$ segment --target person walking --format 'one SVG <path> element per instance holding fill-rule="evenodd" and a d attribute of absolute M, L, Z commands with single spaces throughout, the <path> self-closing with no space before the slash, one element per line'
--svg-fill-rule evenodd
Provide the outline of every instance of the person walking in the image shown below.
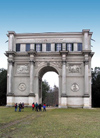
<path fill-rule="evenodd" d="M 23 101 L 22 106 L 23 112 L 24 110 L 24 103 Z"/>
<path fill-rule="evenodd" d="M 43 111 L 46 111 L 46 104 L 44 102 L 43 107 Z"/>
<path fill-rule="evenodd" d="M 20 101 L 19 108 L 19 112 L 21 112 L 22 105 Z"/>
<path fill-rule="evenodd" d="M 41 111 L 41 104 L 39 104 L 39 111 Z"/>
<path fill-rule="evenodd" d="M 37 101 L 35 105 L 36 111 L 38 111 L 38 105 Z"/>
<path fill-rule="evenodd" d="M 34 102 L 32 105 L 32 110 L 34 110 L 35 106 Z"/>
<path fill-rule="evenodd" d="M 15 113 L 17 110 L 17 102 L 15 105 Z"/>

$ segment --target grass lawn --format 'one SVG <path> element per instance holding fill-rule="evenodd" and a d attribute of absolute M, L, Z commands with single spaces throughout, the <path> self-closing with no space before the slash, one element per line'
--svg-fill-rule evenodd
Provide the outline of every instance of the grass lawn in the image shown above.
<path fill-rule="evenodd" d="M 49 109 L 45 112 L 36 112 L 31 110 L 31 108 L 25 108 L 23 112 L 14 112 L 14 108 L 12 108 L 0 107 L 0 138 L 100 138 L 100 109 L 70 109 L 72 108 L 64 109 Z"/>

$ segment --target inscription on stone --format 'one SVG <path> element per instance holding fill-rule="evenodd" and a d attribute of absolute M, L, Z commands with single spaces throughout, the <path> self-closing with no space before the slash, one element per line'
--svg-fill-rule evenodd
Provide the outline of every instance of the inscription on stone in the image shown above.
<path fill-rule="evenodd" d="M 71 87 L 71 89 L 73 92 L 77 92 L 79 89 L 79 87 L 77 83 L 73 83 Z"/>
<path fill-rule="evenodd" d="M 18 65 L 17 68 L 17 73 L 20 74 L 29 73 L 29 69 L 28 65 Z"/>
<path fill-rule="evenodd" d="M 69 65 L 69 69 L 68 67 L 69 70 L 69 73 L 81 73 L 81 65 Z"/>

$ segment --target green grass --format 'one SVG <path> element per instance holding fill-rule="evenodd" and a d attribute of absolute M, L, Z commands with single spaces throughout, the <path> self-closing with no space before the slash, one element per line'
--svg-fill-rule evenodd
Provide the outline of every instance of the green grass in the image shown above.
<path fill-rule="evenodd" d="M 0 138 L 100 138 L 100 109 L 70 109 L 72 108 L 64 109 L 49 109 L 45 112 L 36 112 L 31 110 L 31 108 L 26 108 L 25 107 L 24 112 L 14 112 L 14 108 L 6 108 L 2 107 L 1 109 L 0 107 Z"/>

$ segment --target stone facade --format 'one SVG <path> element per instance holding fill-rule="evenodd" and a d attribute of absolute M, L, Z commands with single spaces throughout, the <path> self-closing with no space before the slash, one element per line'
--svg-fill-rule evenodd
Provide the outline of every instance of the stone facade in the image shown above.
<path fill-rule="evenodd" d="M 36 102 L 41 103 L 42 101 L 42 93 L 41 95 L 42 87 L 42 77 L 45 73 L 49 71 L 53 71 L 57 73 L 59 76 L 59 107 L 75 107 L 90 108 L 91 106 L 91 59 L 94 53 L 91 50 L 91 40 L 92 32 L 89 31 L 91 30 L 82 30 L 82 32 L 67 33 L 29 33 L 19 34 L 12 31 L 9 31 L 7 35 L 9 39 L 8 47 L 8 51 L 5 53 L 8 58 L 8 63 L 7 86 L 7 106 L 11 106 L 15 103 L 24 102 L 25 104 L 26 105 L 31 106 L 33 102 Z"/>

